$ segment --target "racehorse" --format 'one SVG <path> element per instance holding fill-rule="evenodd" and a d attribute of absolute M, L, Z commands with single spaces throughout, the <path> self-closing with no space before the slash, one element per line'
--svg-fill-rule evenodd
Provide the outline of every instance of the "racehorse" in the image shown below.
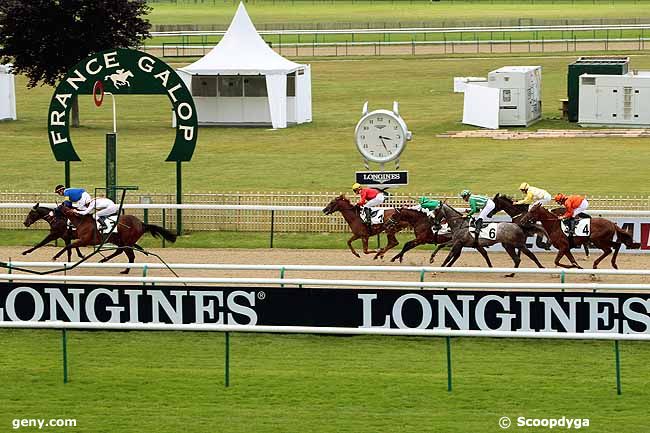
<path fill-rule="evenodd" d="M 105 262 L 122 253 L 126 253 L 130 264 L 134 262 L 135 255 L 132 248 L 143 249 L 135 243 L 142 237 L 144 233 L 149 233 L 157 238 L 161 236 L 166 240 L 170 242 L 175 242 L 177 236 L 169 231 L 159 226 L 142 223 L 138 218 L 132 215 L 121 215 L 118 220 L 116 227 L 107 240 L 107 242 L 114 244 L 118 247 L 114 253 L 109 256 L 103 258 L 100 263 Z M 91 215 L 80 215 L 73 209 L 63 206 L 59 207 L 63 213 L 77 229 L 77 235 L 78 239 L 65 247 L 54 256 L 52 260 L 56 260 L 64 251 L 77 247 L 97 245 L 101 244 L 103 240 L 102 235 L 97 228 L 95 218 Z M 131 269 L 127 268 L 120 273 L 127 274 Z"/>
<path fill-rule="evenodd" d="M 344 194 L 343 194 L 331 200 L 329 204 L 322 210 L 324 214 L 329 215 L 337 211 L 341 212 L 342 215 L 348 224 L 353 234 L 351 238 L 347 241 L 348 247 L 355 256 L 360 257 L 353 247 L 351 243 L 361 237 L 364 254 L 370 254 L 375 253 L 374 259 L 383 257 L 382 250 L 368 250 L 368 241 L 369 237 L 380 233 L 386 230 L 387 222 L 396 209 L 386 209 L 384 213 L 384 222 L 381 224 L 374 224 L 369 228 L 361 217 L 359 212 L 360 208 L 352 204 Z M 387 233 L 388 245 L 396 245 L 399 243 L 394 235 L 402 229 L 408 226 L 406 223 L 400 223 Z"/>
<path fill-rule="evenodd" d="M 134 76 L 131 71 L 126 71 L 123 69 L 118 69 L 115 73 L 105 76 L 104 80 L 110 79 L 115 87 L 119 89 L 120 86 L 125 86 L 125 85 L 130 87 L 129 78 Z"/>
<path fill-rule="evenodd" d="M 573 246 L 563 231 L 558 217 L 538 204 L 533 206 L 526 216 L 521 221 L 540 221 L 549 234 L 549 238 L 553 246 L 559 250 L 555 260 L 555 265 L 567 268 L 581 268 L 570 251 L 571 248 L 590 242 L 596 247 L 602 250 L 603 254 L 594 261 L 593 268 L 594 270 L 602 260 L 614 251 L 611 261 L 613 269 L 618 269 L 616 260 L 622 242 L 628 249 L 638 249 L 640 244 L 634 242 L 631 234 L 619 227 L 613 222 L 603 218 L 591 218 L 591 236 L 573 236 Z M 571 262 L 571 266 L 562 264 L 560 260 L 565 254 Z M 618 241 L 613 241 L 616 234 Z"/>
<path fill-rule="evenodd" d="M 33 247 L 22 252 L 22 255 L 26 255 L 54 240 L 61 238 L 67 247 L 76 236 L 75 231 L 67 225 L 67 218 L 65 218 L 59 209 L 52 209 L 45 207 L 40 207 L 38 202 L 29 212 L 24 222 L 25 227 L 29 227 L 37 221 L 43 219 L 50 225 L 50 232 L 44 239 Z M 71 261 L 71 249 L 68 249 L 67 254 L 68 263 Z M 79 258 L 84 258 L 79 248 L 75 248 Z"/>
<path fill-rule="evenodd" d="M 497 193 L 493 199 L 495 207 L 490 216 L 500 211 L 503 211 L 511 217 L 512 221 L 518 223 L 521 219 L 528 211 L 529 207 L 528 204 L 515 204 L 512 198 L 508 197 L 508 196 Z M 564 206 L 550 210 L 554 215 L 559 216 L 563 215 L 565 212 Z M 589 257 L 589 242 L 583 244 L 584 251 L 586 256 Z M 524 225 L 523 227 L 529 236 L 528 227 Z"/>
<path fill-rule="evenodd" d="M 452 232 L 452 249 L 441 265 L 451 267 L 461 254 L 463 247 L 474 247 L 481 253 L 489 267 L 493 267 L 484 247 L 493 245 L 497 243 L 501 243 L 506 251 L 514 262 L 515 268 L 519 267 L 521 259 L 517 250 L 524 253 L 528 257 L 540 268 L 544 268 L 536 257 L 526 246 L 526 236 L 521 226 L 515 223 L 507 222 L 498 222 L 494 239 L 488 239 L 480 238 L 476 243 L 474 234 L 469 232 L 469 223 L 464 215 L 459 212 L 445 203 L 434 211 L 435 221 L 439 223 L 442 218 L 446 219 Z M 513 277 L 514 273 L 505 276 Z M 544 230 L 540 229 L 539 230 L 544 233 Z"/>
<path fill-rule="evenodd" d="M 434 224 L 431 218 L 423 212 L 413 209 L 404 207 L 395 211 L 387 223 L 387 233 L 391 231 L 393 226 L 402 223 L 406 223 L 413 228 L 415 239 L 406 242 L 401 251 L 391 259 L 391 263 L 399 258 L 400 264 L 403 260 L 403 255 L 408 251 L 422 244 L 436 244 L 438 248 L 431 254 L 430 263 L 433 263 L 434 257 L 441 248 L 449 245 L 452 238 L 451 232 L 440 234 L 440 226 Z M 386 247 L 383 252 L 388 249 Z"/>

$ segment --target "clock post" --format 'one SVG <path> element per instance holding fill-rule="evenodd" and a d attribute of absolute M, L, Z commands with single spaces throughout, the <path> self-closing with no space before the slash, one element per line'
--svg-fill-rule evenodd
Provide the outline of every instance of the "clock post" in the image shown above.
<path fill-rule="evenodd" d="M 408 129 L 405 122 L 399 114 L 399 106 L 397 101 L 393 102 L 392 111 L 381 109 L 368 112 L 368 102 L 366 101 L 363 106 L 361 118 L 355 127 L 355 145 L 363 158 L 366 171 L 356 171 L 356 183 L 382 189 L 399 186 L 408 185 L 408 171 L 399 171 L 400 157 L 405 149 L 407 142 L 411 140 L 413 134 Z M 395 162 L 395 171 L 385 171 L 385 165 L 389 162 Z M 379 164 L 379 171 L 370 171 L 370 162 Z"/>

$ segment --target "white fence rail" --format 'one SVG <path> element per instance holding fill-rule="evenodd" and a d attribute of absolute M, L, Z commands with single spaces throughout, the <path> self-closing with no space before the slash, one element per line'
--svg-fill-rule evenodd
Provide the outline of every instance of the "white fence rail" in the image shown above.
<path fill-rule="evenodd" d="M 169 268 L 175 270 L 195 270 L 218 271 L 236 270 L 243 271 L 277 271 L 283 274 L 290 271 L 295 272 L 340 272 L 415 273 L 419 274 L 434 273 L 463 274 L 506 274 L 565 275 L 615 275 L 619 276 L 642 275 L 650 275 L 650 269 L 570 269 L 548 268 L 514 268 L 458 267 L 410 266 L 356 266 L 280 264 L 275 265 L 191 263 L 170 263 L 166 265 L 161 263 L 107 263 L 85 262 L 80 264 L 77 268 L 104 269 L 139 269 L 146 271 L 158 269 L 165 270 Z M 70 263 L 50 262 L 9 261 L 6 265 L 17 268 L 62 268 L 69 267 Z M 17 279 L 18 274 L 11 274 Z"/>

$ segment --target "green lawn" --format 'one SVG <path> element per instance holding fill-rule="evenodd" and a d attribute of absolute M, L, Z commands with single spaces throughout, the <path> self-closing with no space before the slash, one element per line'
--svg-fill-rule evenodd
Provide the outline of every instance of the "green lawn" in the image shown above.
<path fill-rule="evenodd" d="M 650 161 L 646 139 L 555 139 L 516 141 L 497 141 L 486 139 L 450 139 L 434 137 L 439 132 L 473 128 L 461 124 L 463 95 L 452 93 L 452 76 L 485 76 L 488 71 L 506 65 L 538 64 L 543 66 L 544 120 L 530 128 L 576 128 L 559 119 L 559 99 L 566 96 L 566 68 L 575 56 L 548 56 L 544 57 L 444 58 L 380 58 L 313 60 L 313 123 L 276 131 L 261 128 L 201 128 L 194 158 L 184 166 L 184 192 L 229 191 L 348 191 L 356 170 L 364 169 L 353 142 L 353 131 L 365 100 L 369 100 L 371 109 L 390 107 L 394 98 L 400 102 L 400 112 L 415 135 L 401 159 L 401 167 L 410 171 L 410 185 L 399 191 L 408 194 L 427 192 L 453 192 L 466 188 L 487 193 L 496 191 L 515 193 L 520 182 L 524 180 L 553 191 L 575 191 L 591 194 L 649 194 L 644 174 Z M 141 190 L 153 192 L 174 192 L 175 166 L 163 161 L 171 147 L 174 131 L 170 126 L 170 106 L 165 96 L 130 96 L 118 98 L 118 183 L 139 185 Z M 63 165 L 54 161 L 48 144 L 45 126 L 47 109 L 53 90 L 49 86 L 26 90 L 24 77 L 17 77 L 18 122 L 0 122 L 0 149 L 6 157 L 0 160 L 0 183 L 6 190 L 29 191 L 51 191 L 53 186 L 63 180 Z M 112 128 L 110 107 L 94 108 L 90 95 L 82 98 L 81 116 L 84 126 L 71 134 L 83 162 L 72 164 L 72 183 L 91 189 L 104 184 L 104 133 Z M 632 55 L 632 68 L 650 70 L 650 55 Z"/>
<path fill-rule="evenodd" d="M 458 24 L 473 22 L 484 22 L 492 24 L 496 22 L 522 19 L 523 25 L 527 24 L 526 19 L 604 19 L 650 17 L 650 3 L 643 1 L 553 1 L 536 2 L 494 1 L 468 2 L 450 1 L 433 2 L 425 1 L 412 2 L 407 0 L 390 2 L 342 1 L 313 2 L 309 1 L 268 1 L 247 2 L 246 7 L 254 23 L 259 26 L 303 25 L 318 24 L 323 28 L 338 22 L 343 28 L 349 25 L 366 27 L 370 24 L 391 27 L 400 23 L 435 22 L 454 22 Z M 228 25 L 238 5 L 238 1 L 207 1 L 201 3 L 193 2 L 152 2 L 153 10 L 150 15 L 151 24 L 183 24 Z"/>
<path fill-rule="evenodd" d="M 537 418 L 590 418 L 590 432 L 644 432 L 647 428 L 644 416 L 650 396 L 649 344 L 622 342 L 622 396 L 616 396 L 613 342 L 471 339 L 452 339 L 453 392 L 447 392 L 445 339 L 232 334 L 230 388 L 224 388 L 224 336 L 216 333 L 68 332 L 70 383 L 62 384 L 61 343 L 60 331 L 0 331 L 0 336 L 0 370 L 3 374 L 0 430 L 10 432 L 13 418 L 76 418 L 78 427 L 46 431 L 73 431 L 81 433 L 204 432 L 393 432 L 500 432 L 497 422 L 501 416 Z M 512 431 L 534 431 L 513 427 Z M 26 432 L 39 431 L 23 427 Z"/>

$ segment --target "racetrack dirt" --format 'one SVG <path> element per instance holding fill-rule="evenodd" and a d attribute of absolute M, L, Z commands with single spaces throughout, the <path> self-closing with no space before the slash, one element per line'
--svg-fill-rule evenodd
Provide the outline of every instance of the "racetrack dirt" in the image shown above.
<path fill-rule="evenodd" d="M 274 265 L 300 264 L 305 265 L 343 265 L 374 266 L 378 265 L 393 266 L 430 266 L 428 260 L 432 250 L 428 247 L 408 252 L 402 265 L 385 260 L 373 260 L 371 255 L 356 258 L 347 250 L 269 249 L 189 249 L 161 248 L 152 250 L 173 267 L 173 263 L 263 264 Z M 405 272 L 335 271 L 286 271 L 284 278 L 360 279 L 378 280 L 419 281 L 419 272 Z M 425 276 L 425 281 L 521 282 L 559 282 L 559 269 L 557 274 L 521 274 L 513 278 L 504 278 L 503 274 L 438 273 L 434 275 L 428 271 Z M 190 270 L 174 269 L 180 276 L 195 277 L 256 277 L 279 278 L 279 271 L 216 270 Z M 26 247 L 0 247 L 0 261 L 50 261 L 57 249 L 48 245 L 27 256 L 22 256 L 21 252 Z M 566 282 L 650 283 L 650 276 L 601 275 L 594 280 L 590 275 L 567 275 Z M 650 262 L 650 256 L 641 254 L 620 254 L 617 261 L 620 269 L 647 269 Z M 465 251 L 454 267 L 486 266 L 479 254 Z M 69 275 L 103 275 L 120 276 L 121 269 L 108 269 L 76 268 Z M 513 263 L 505 253 L 491 252 L 490 257 L 495 267 L 510 267 Z M 599 252 L 594 249 L 589 259 L 585 259 L 584 253 L 575 251 L 576 258 L 583 267 L 590 268 Z M 538 257 L 545 267 L 553 267 L 554 253 L 539 253 Z M 136 263 L 160 263 L 156 257 L 137 254 Z M 174 276 L 170 271 L 148 269 L 147 276 Z M 447 254 L 447 250 L 441 250 L 432 266 L 439 266 Z M 610 256 L 601 263 L 600 269 L 611 268 Z M 522 258 L 522 267 L 534 267 L 533 263 L 526 258 Z M 141 269 L 133 269 L 130 275 L 137 276 L 143 275 Z M 123 256 L 112 262 L 125 262 L 127 257 Z M 95 262 L 101 259 L 98 255 L 89 260 Z M 86 249 L 86 254 L 92 250 Z"/>

